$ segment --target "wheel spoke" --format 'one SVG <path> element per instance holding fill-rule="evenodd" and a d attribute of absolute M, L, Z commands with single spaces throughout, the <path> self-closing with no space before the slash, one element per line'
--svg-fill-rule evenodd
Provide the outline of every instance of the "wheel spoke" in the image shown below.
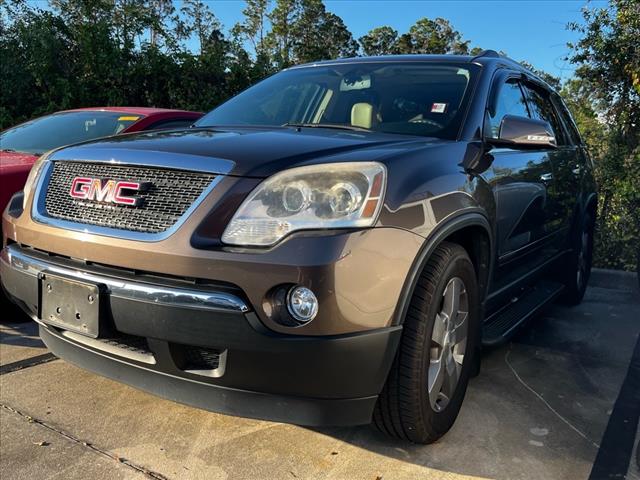
<path fill-rule="evenodd" d="M 445 376 L 445 369 L 442 357 L 435 361 L 431 361 L 428 374 L 428 393 L 431 406 L 436 410 L 436 403 L 438 399 L 440 391 L 441 391 Z"/>
<path fill-rule="evenodd" d="M 445 290 L 444 295 L 443 309 L 442 312 L 446 314 L 449 319 L 454 319 L 459 309 L 460 296 L 463 288 L 461 280 L 456 277 L 450 280 Z"/>
<path fill-rule="evenodd" d="M 447 329 L 446 326 L 446 317 L 442 313 L 436 314 L 432 335 L 432 341 L 441 347 L 444 346 L 444 342 Z"/>
<path fill-rule="evenodd" d="M 445 382 L 444 380 L 443 385 L 443 394 L 449 399 L 451 399 L 455 391 L 458 382 L 459 374 L 459 366 L 455 361 L 453 356 L 451 352 L 449 352 L 445 359 L 442 360 L 446 362 L 445 366 L 446 374 Z"/>
<path fill-rule="evenodd" d="M 456 324 L 453 328 L 450 333 L 450 340 L 452 347 L 466 341 L 468 330 L 468 312 L 459 312 Z"/>

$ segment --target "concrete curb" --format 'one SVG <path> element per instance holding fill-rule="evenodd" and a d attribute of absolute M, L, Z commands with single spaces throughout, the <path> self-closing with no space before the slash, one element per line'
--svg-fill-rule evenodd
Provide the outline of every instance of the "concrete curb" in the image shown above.
<path fill-rule="evenodd" d="M 600 287 L 609 288 L 618 288 L 626 290 L 639 290 L 638 274 L 634 272 L 596 268 L 593 268 L 591 274 L 589 285 Z"/>

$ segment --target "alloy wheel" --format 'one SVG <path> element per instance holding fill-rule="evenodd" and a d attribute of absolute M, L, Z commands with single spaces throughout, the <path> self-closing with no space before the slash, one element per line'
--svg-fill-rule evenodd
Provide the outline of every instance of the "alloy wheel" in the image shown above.
<path fill-rule="evenodd" d="M 431 338 L 430 359 L 427 382 L 429 399 L 432 408 L 437 412 L 444 410 L 453 397 L 460 378 L 467 345 L 469 308 L 468 296 L 463 279 L 455 277 L 448 282 L 443 294 L 441 308 L 435 319 Z"/>

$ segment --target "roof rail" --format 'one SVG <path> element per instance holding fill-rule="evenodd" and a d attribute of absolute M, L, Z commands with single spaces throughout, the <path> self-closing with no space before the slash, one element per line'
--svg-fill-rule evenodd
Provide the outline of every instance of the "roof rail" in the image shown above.
<path fill-rule="evenodd" d="M 473 57 L 471 61 L 484 57 L 499 58 L 500 54 L 494 50 L 484 50 L 474 57 Z"/>

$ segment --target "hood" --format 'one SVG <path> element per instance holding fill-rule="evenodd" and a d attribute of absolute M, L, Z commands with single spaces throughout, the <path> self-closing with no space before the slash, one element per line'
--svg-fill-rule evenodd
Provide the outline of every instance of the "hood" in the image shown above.
<path fill-rule="evenodd" d="M 155 158 L 159 166 L 163 166 L 163 159 L 171 158 L 171 164 L 183 164 L 185 169 L 194 168 L 238 176 L 265 177 L 284 169 L 308 164 L 343 161 L 367 161 L 380 160 L 396 151 L 444 142 L 436 139 L 401 135 L 304 127 L 299 129 L 290 127 L 256 128 L 195 128 L 184 130 L 122 135 L 65 148 L 57 151 L 51 159 L 133 161 L 144 158 L 148 164 Z"/>
<path fill-rule="evenodd" d="M 29 170 L 38 158 L 38 156 L 29 153 L 21 152 L 16 152 L 0 151 L 0 175 L 9 173 L 14 171 Z"/>

